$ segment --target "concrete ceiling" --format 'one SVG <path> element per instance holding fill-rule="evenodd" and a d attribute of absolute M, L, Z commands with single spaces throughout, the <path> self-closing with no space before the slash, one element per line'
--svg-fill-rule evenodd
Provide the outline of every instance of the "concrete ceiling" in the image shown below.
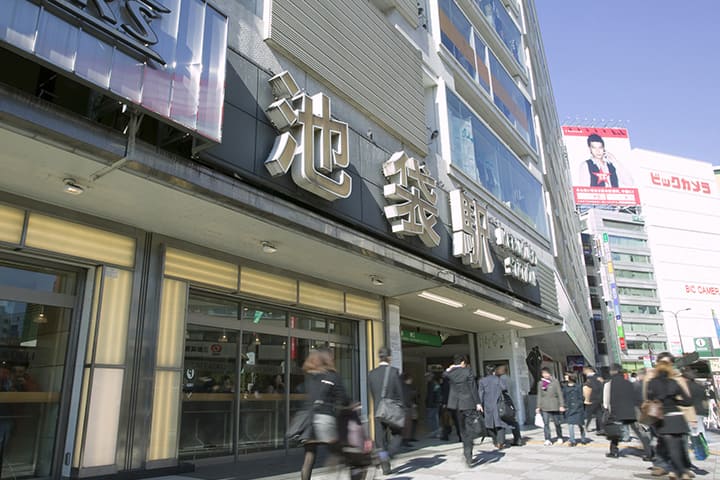
<path fill-rule="evenodd" d="M 397 299 L 403 316 L 427 323 L 475 332 L 507 329 L 508 325 L 473 314 L 474 309 L 480 308 L 535 326 L 547 325 L 541 321 L 504 310 L 481 298 L 445 287 L 440 280 L 408 271 L 377 259 L 346 250 L 316 237 L 284 227 L 207 200 L 131 171 L 118 169 L 91 183 L 87 179 L 107 165 L 66 150 L 60 145 L 56 146 L 0 127 L 0 170 L 0 190 L 17 195 L 179 239 L 250 260 L 332 283 Z M 417 293 L 428 290 L 463 303 L 463 308 L 454 308 L 418 297 Z M 63 192 L 63 178 L 73 177 L 87 189 L 83 195 L 73 196 Z M 261 241 L 269 241 L 278 248 L 275 254 L 262 253 Z M 371 274 L 383 279 L 383 286 L 373 285 Z"/>

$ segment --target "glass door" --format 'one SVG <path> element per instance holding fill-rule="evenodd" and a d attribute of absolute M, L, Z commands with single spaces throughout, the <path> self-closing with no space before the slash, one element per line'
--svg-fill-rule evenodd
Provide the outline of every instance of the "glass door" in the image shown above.
<path fill-rule="evenodd" d="M 238 336 L 237 332 L 220 328 L 189 324 L 186 333 L 183 379 L 181 425 L 179 452 L 180 457 L 185 459 L 229 455 L 233 454 L 234 422 L 237 362 L 238 356 L 237 342 Z"/>
<path fill-rule="evenodd" d="M 0 463 L 1 467 L 0 478 L 34 478 L 52 476 L 57 466 L 58 446 L 63 420 L 66 416 L 63 399 L 69 338 L 71 338 L 78 281 L 76 273 L 56 271 L 48 268 L 0 263 Z"/>

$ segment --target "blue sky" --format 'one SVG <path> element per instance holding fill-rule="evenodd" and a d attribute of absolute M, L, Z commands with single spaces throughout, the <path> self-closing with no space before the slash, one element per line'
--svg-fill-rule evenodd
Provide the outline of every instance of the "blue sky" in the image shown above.
<path fill-rule="evenodd" d="M 556 101 L 559 119 L 562 124 L 586 124 L 595 119 L 595 125 L 622 126 L 628 129 L 632 146 L 704 161 L 720 166 L 720 26 L 720 0 L 671 1 L 667 0 L 535 0 Z"/>

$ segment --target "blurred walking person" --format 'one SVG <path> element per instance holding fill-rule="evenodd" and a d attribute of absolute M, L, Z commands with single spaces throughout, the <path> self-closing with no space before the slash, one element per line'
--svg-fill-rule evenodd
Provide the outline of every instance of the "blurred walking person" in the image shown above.
<path fill-rule="evenodd" d="M 604 386 L 603 404 L 609 412 L 609 418 L 613 421 L 623 424 L 622 432 L 631 427 L 643 444 L 644 451 L 643 460 L 650 461 L 652 457 L 652 448 L 646 436 L 642 435 L 637 420 L 637 410 L 640 406 L 633 383 L 625 379 L 620 364 L 613 364 L 610 369 L 611 378 Z M 606 456 L 610 458 L 619 458 L 620 454 L 618 446 L 621 438 L 608 436 L 610 443 L 610 448 Z"/>
<path fill-rule="evenodd" d="M 552 376 L 548 368 L 544 367 L 541 370 L 541 379 L 538 383 L 538 392 L 536 413 L 541 413 L 544 425 L 544 436 L 545 440 L 544 445 L 549 446 L 553 445 L 550 427 L 550 421 L 554 423 L 557 436 L 554 445 L 562 445 L 564 441 L 562 433 L 561 420 L 561 416 L 565 411 L 564 399 L 559 381 Z"/>
<path fill-rule="evenodd" d="M 595 419 L 595 432 L 600 435 L 603 434 L 603 429 L 601 424 L 602 410 L 603 384 L 593 367 L 588 366 L 583 369 L 586 379 L 583 385 L 583 391 L 585 410 L 585 427 L 588 432 L 594 431 L 589 428 L 592 420 Z"/>
<path fill-rule="evenodd" d="M 498 449 L 505 449 L 505 428 L 509 426 L 501 419 L 498 410 L 498 402 L 503 400 L 502 396 L 504 391 L 507 391 L 507 386 L 497 373 L 499 373 L 495 366 L 488 366 L 486 370 L 486 376 L 481 379 L 479 383 L 478 390 L 481 406 L 482 404 L 485 421 L 485 425 L 492 437 L 494 446 Z"/>
<path fill-rule="evenodd" d="M 373 399 L 376 413 L 380 401 L 383 397 L 383 386 L 386 382 L 385 397 L 403 403 L 403 387 L 399 370 L 390 365 L 391 353 L 387 347 L 381 347 L 378 352 L 380 362 L 377 367 L 368 373 L 368 383 Z M 390 460 L 398 451 L 402 443 L 402 429 L 394 427 L 383 422 L 378 418 L 374 417 L 375 443 L 378 450 L 378 455 L 383 474 L 387 475 L 391 473 L 391 467 Z"/>
<path fill-rule="evenodd" d="M 442 405 L 442 386 L 437 375 L 431 372 L 427 385 L 425 408 L 426 418 L 426 426 L 428 433 L 431 438 L 436 438 L 441 436 L 440 423 L 440 408 Z"/>
<path fill-rule="evenodd" d="M 469 367 L 466 355 L 455 355 L 454 360 L 452 365 L 445 370 L 444 377 L 449 381 L 449 395 L 447 405 L 448 409 L 454 411 L 456 422 L 463 445 L 463 454 L 466 466 L 471 468 L 472 464 L 472 452 L 474 439 L 465 429 L 466 424 L 465 421 L 471 412 L 476 411 L 483 411 L 478 393 L 478 389 L 475 376 Z"/>
<path fill-rule="evenodd" d="M 584 444 L 588 442 L 584 425 L 584 419 L 585 415 L 584 406 L 584 398 L 581 385 L 577 383 L 577 374 L 569 372 L 565 374 L 565 384 L 562 388 L 565 405 L 565 419 L 568 425 L 569 439 L 569 446 L 574 448 L 577 444 L 575 436 L 575 426 L 579 427 L 580 438 L 580 442 Z"/>
<path fill-rule="evenodd" d="M 647 400 L 659 400 L 662 404 L 664 416 L 655 426 L 657 433 L 661 438 L 669 460 L 669 478 L 673 480 L 688 480 L 694 477 L 687 463 L 687 447 L 684 437 L 689 431 L 688 425 L 679 406 L 692 406 L 691 399 L 684 389 L 674 378 L 673 357 L 669 354 L 659 354 L 655 369 L 655 376 L 647 383 Z"/>
<path fill-rule="evenodd" d="M 340 453 L 336 406 L 347 406 L 349 401 L 340 376 L 336 371 L 332 354 L 328 349 L 311 350 L 302 367 L 305 374 L 305 382 L 308 403 L 307 407 L 312 413 L 312 431 L 307 439 L 303 443 L 305 451 L 304 461 L 301 471 L 301 480 L 310 480 L 317 454 L 317 447 L 326 446 L 329 450 L 333 461 L 337 463 Z"/>

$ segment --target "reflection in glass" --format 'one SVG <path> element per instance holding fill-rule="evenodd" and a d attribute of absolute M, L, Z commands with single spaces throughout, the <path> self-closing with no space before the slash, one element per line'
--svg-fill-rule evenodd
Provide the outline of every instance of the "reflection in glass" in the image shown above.
<path fill-rule="evenodd" d="M 237 363 L 237 334 L 232 331 L 189 324 L 187 328 L 183 372 L 183 389 L 179 454 L 181 458 L 196 458 L 231 454 L 233 445 L 233 432 L 234 398 Z"/>
<path fill-rule="evenodd" d="M 248 321 L 255 325 L 261 325 L 266 326 L 270 325 L 278 327 L 286 327 L 286 313 L 283 311 L 279 311 L 265 306 L 251 305 L 243 306 L 242 313 L 242 321 Z"/>
<path fill-rule="evenodd" d="M 198 296 L 191 295 L 188 302 L 188 311 L 190 315 L 190 319 L 204 317 L 218 317 L 238 319 L 238 306 L 237 302 L 233 302 Z"/>

